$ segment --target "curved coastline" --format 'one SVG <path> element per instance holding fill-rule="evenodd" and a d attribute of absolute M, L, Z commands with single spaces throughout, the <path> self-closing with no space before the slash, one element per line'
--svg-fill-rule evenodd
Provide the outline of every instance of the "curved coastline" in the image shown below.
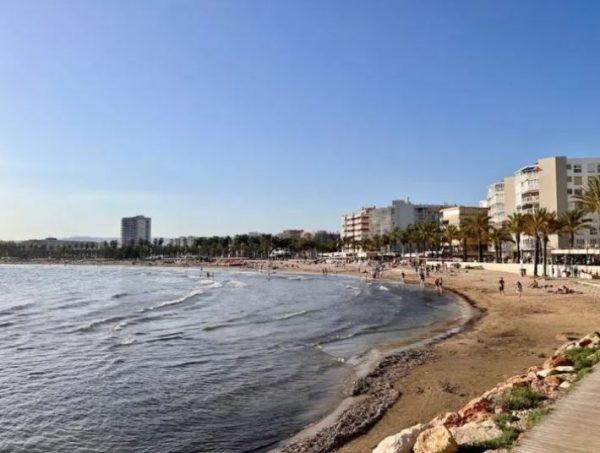
<path fill-rule="evenodd" d="M 453 300 L 461 308 L 461 315 L 457 320 L 442 322 L 432 329 L 426 328 L 419 334 L 406 339 L 386 342 L 375 346 L 360 356 L 357 363 L 353 364 L 352 378 L 345 388 L 346 396 L 330 414 L 303 429 L 292 437 L 281 442 L 269 452 L 291 453 L 320 452 L 325 453 L 341 447 L 366 432 L 381 419 L 389 408 L 401 398 L 401 394 L 393 385 L 413 368 L 423 364 L 431 358 L 430 350 L 431 346 L 463 331 L 473 325 L 484 314 L 473 301 L 456 291 L 447 289 Z M 379 282 L 388 284 L 418 286 L 389 279 L 380 279 Z M 341 273 L 336 275 L 360 279 L 361 277 L 347 273 Z M 283 270 L 287 274 L 296 272 Z"/>

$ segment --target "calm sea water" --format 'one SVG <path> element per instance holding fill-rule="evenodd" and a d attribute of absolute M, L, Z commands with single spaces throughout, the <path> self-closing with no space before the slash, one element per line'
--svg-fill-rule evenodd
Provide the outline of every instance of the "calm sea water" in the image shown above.
<path fill-rule="evenodd" d="M 379 343 L 409 335 L 419 328 L 459 317 L 459 309 L 450 299 L 420 290 L 341 277 L 275 275 L 269 279 L 263 274 L 223 271 L 208 279 L 196 269 L 59 266 L 0 266 L 0 452 L 238 452 L 263 451 L 331 411 L 340 400 L 340 382 L 351 373 L 353 360 Z"/>

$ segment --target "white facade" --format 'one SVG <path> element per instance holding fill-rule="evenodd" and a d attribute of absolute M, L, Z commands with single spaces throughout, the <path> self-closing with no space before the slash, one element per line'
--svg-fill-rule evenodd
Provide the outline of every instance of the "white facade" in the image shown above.
<path fill-rule="evenodd" d="M 121 246 L 132 244 L 130 243 L 138 244 L 140 239 L 149 243 L 151 239 L 151 218 L 138 215 L 139 216 L 122 218 L 121 223 Z"/>

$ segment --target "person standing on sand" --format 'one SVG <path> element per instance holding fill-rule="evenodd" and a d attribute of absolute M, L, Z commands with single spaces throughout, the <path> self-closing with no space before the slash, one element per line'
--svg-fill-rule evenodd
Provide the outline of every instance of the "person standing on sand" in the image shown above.
<path fill-rule="evenodd" d="M 425 286 L 425 274 L 423 270 L 422 269 L 419 275 L 420 280 L 420 284 L 421 288 L 424 288 Z"/>
<path fill-rule="evenodd" d="M 404 284 L 405 281 L 405 273 L 403 270 L 401 273 L 401 279 Z"/>
<path fill-rule="evenodd" d="M 516 288 L 516 293 L 518 294 L 519 298 L 520 300 L 522 295 L 523 289 L 523 287 L 520 281 L 517 281 L 515 288 Z"/>
<path fill-rule="evenodd" d="M 505 294 L 504 290 L 505 284 L 503 277 L 500 277 L 499 282 L 498 280 L 498 285 L 499 293 L 503 295 Z"/>
<path fill-rule="evenodd" d="M 441 296 L 443 293 L 443 281 L 442 277 L 439 278 L 438 287 L 438 294 Z"/>

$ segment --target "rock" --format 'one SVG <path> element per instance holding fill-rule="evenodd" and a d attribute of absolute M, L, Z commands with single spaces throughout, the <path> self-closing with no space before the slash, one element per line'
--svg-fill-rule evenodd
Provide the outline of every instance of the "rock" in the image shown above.
<path fill-rule="evenodd" d="M 372 453 L 411 453 L 414 445 L 419 434 L 429 427 L 429 425 L 423 424 L 417 424 L 394 435 L 387 437 L 379 443 Z"/>
<path fill-rule="evenodd" d="M 466 421 L 480 421 L 489 418 L 494 411 L 494 404 L 489 398 L 483 397 L 476 398 L 472 400 L 463 407 L 458 413 L 461 418 Z"/>
<path fill-rule="evenodd" d="M 571 382 L 565 381 L 561 383 L 559 387 L 562 389 L 567 389 L 571 387 L 572 386 Z"/>
<path fill-rule="evenodd" d="M 543 365 L 544 370 L 545 369 L 549 369 L 554 368 L 561 366 L 572 366 L 573 362 L 568 358 L 564 356 L 560 355 L 554 355 L 546 360 Z"/>
<path fill-rule="evenodd" d="M 547 376 L 544 380 L 544 384 L 550 387 L 559 387 L 562 382 L 560 378 L 555 375 Z"/>
<path fill-rule="evenodd" d="M 481 423 L 470 422 L 462 426 L 450 429 L 451 433 L 458 445 L 473 444 L 488 441 L 496 438 L 502 435 L 502 432 L 493 421 L 489 419 Z"/>
<path fill-rule="evenodd" d="M 431 426 L 444 426 L 447 428 L 459 426 L 464 422 L 461 417 L 458 413 L 454 412 L 447 412 L 434 418 L 430 423 Z"/>
<path fill-rule="evenodd" d="M 483 453 L 509 453 L 511 452 L 507 449 L 501 448 L 503 449 L 487 450 Z"/>
<path fill-rule="evenodd" d="M 600 346 L 600 333 L 596 332 L 587 335 L 582 338 L 576 343 L 577 347 L 584 348 L 595 348 L 599 346 Z"/>
<path fill-rule="evenodd" d="M 574 373 L 575 371 L 574 367 L 572 366 L 561 366 L 554 368 L 554 371 L 557 373 Z"/>
<path fill-rule="evenodd" d="M 456 453 L 458 450 L 458 446 L 449 430 L 443 426 L 439 426 L 427 430 L 421 433 L 418 437 L 414 446 L 414 453 Z"/>

